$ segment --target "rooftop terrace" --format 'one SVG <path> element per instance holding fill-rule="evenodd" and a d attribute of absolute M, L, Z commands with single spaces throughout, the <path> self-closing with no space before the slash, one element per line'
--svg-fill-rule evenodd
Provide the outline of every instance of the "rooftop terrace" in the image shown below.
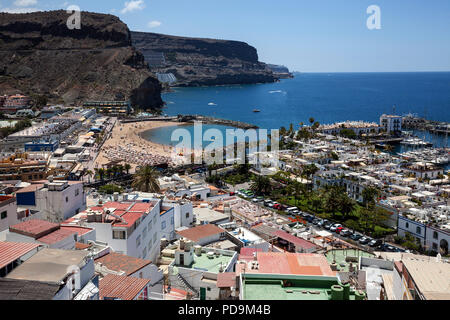
<path fill-rule="evenodd" d="M 243 300 L 333 300 L 331 287 L 339 284 L 337 277 L 309 276 L 294 276 L 272 275 L 257 275 L 246 274 L 243 280 L 243 285 L 242 296 Z M 358 294 L 351 289 L 349 295 L 349 300 L 356 300 Z"/>
<path fill-rule="evenodd" d="M 211 258 L 207 256 L 206 252 L 202 252 L 201 256 L 194 255 L 194 262 L 189 266 L 176 265 L 177 267 L 188 268 L 205 271 L 213 273 L 220 273 L 220 268 L 222 265 L 223 271 L 227 267 L 231 260 L 232 260 L 233 256 L 229 256 L 221 254 L 219 255 L 215 255 Z"/>
<path fill-rule="evenodd" d="M 360 257 L 367 257 L 371 258 L 376 256 L 375 255 L 361 250 L 353 249 L 347 249 L 341 250 L 337 249 L 328 251 L 325 255 L 330 265 L 335 261 L 338 267 L 338 271 L 343 272 L 349 272 L 349 267 L 350 261 L 346 261 L 347 259 L 356 258 L 356 261 L 352 262 L 355 267 L 358 263 Z"/>

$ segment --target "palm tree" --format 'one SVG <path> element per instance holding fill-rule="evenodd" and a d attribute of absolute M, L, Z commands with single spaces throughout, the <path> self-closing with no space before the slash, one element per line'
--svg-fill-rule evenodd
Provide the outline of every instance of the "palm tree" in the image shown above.
<path fill-rule="evenodd" d="M 87 170 L 86 172 L 85 170 L 85 175 L 87 175 L 89 180 L 88 181 L 89 184 L 91 180 L 91 176 L 94 174 L 91 170 Z"/>
<path fill-rule="evenodd" d="M 140 191 L 147 192 L 153 192 L 157 193 L 160 192 L 160 187 L 158 183 L 158 179 L 159 173 L 152 167 L 147 165 L 140 168 L 137 171 L 134 176 L 132 186 Z"/>
<path fill-rule="evenodd" d="M 124 170 L 125 169 L 128 176 L 129 173 L 130 168 L 131 170 L 131 165 L 128 163 L 127 162 L 124 166 Z"/>
<path fill-rule="evenodd" d="M 310 119 L 309 117 L 309 121 L 311 125 L 315 122 L 315 120 L 312 116 Z"/>
<path fill-rule="evenodd" d="M 103 181 L 104 179 L 105 173 L 105 169 L 101 168 L 97 170 L 99 171 L 98 172 L 100 179 L 101 180 Z"/>

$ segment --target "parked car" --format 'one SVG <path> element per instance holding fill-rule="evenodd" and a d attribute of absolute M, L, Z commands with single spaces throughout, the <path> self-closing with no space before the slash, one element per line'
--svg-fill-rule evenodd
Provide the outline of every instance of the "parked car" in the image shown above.
<path fill-rule="evenodd" d="M 369 243 L 372 239 L 371 239 L 368 237 L 363 236 L 363 237 L 359 239 L 359 243 L 365 245 Z"/>
<path fill-rule="evenodd" d="M 340 224 L 335 224 L 330 227 L 330 231 L 335 232 L 337 231 L 335 230 L 339 227 L 342 227 L 342 225 Z"/>
<path fill-rule="evenodd" d="M 375 240 L 370 241 L 368 245 L 373 248 L 374 248 L 378 247 L 383 244 L 382 240 L 378 239 L 373 239 Z"/>
<path fill-rule="evenodd" d="M 312 223 L 315 225 L 318 225 L 320 221 L 320 219 L 316 219 L 318 218 L 314 219 Z"/>
<path fill-rule="evenodd" d="M 328 222 L 324 224 L 323 227 L 328 230 L 331 230 L 329 229 L 333 226 L 332 223 Z"/>
<path fill-rule="evenodd" d="M 300 211 L 298 210 L 294 210 L 290 212 L 295 215 L 299 215 L 300 213 Z"/>
<path fill-rule="evenodd" d="M 350 238 L 351 240 L 358 241 L 363 237 L 361 234 L 355 233 L 351 235 Z"/>
<path fill-rule="evenodd" d="M 317 225 L 320 227 L 322 227 L 326 224 L 327 220 L 320 220 Z"/>
<path fill-rule="evenodd" d="M 268 199 L 266 200 L 264 200 L 264 205 L 268 207 L 271 202 L 272 204 L 272 200 Z"/>
<path fill-rule="evenodd" d="M 337 227 L 335 232 L 338 234 L 340 234 L 343 229 L 343 228 L 344 227 L 341 226 Z"/>
<path fill-rule="evenodd" d="M 352 233 L 351 231 L 347 229 L 342 229 L 344 230 L 340 231 L 340 235 L 344 237 L 349 237 L 353 234 Z"/>
<path fill-rule="evenodd" d="M 273 208 L 277 210 L 282 210 L 282 208 L 281 204 L 277 203 L 275 204 L 274 204 Z"/>
<path fill-rule="evenodd" d="M 396 252 L 396 248 L 393 246 L 385 243 L 380 246 L 380 250 L 382 251 L 391 252 Z"/>
<path fill-rule="evenodd" d="M 261 196 L 259 196 L 255 198 L 252 200 L 254 203 L 259 203 L 264 201 L 264 198 Z"/>

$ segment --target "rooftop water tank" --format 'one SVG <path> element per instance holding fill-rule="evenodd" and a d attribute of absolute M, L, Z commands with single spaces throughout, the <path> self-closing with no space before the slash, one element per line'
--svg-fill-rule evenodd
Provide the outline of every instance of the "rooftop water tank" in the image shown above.
<path fill-rule="evenodd" d="M 344 289 L 342 286 L 338 285 L 333 285 L 331 288 L 331 300 L 343 300 L 344 296 Z"/>

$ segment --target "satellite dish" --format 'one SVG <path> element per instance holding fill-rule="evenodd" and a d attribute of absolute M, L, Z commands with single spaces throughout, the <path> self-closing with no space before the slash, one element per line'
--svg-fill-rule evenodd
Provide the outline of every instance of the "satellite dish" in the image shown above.
<path fill-rule="evenodd" d="M 177 267 L 175 265 L 172 269 L 172 275 L 176 276 L 177 274 L 178 276 L 179 271 Z"/>

